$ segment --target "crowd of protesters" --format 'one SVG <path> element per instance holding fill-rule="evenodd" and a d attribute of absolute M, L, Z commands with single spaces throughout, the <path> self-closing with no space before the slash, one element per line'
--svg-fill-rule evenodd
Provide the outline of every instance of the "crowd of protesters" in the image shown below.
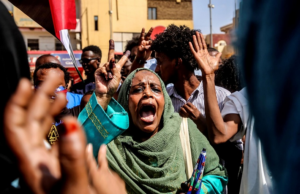
<path fill-rule="evenodd" d="M 195 167 L 199 162 L 199 154 L 205 150 L 206 155 L 201 174 L 199 193 L 220 194 L 250 193 L 257 194 L 275 193 L 278 186 L 272 176 L 278 177 L 268 158 L 263 148 L 263 142 L 255 128 L 257 124 L 256 117 L 251 111 L 251 104 L 260 102 L 249 102 L 246 85 L 244 81 L 242 64 L 238 64 L 238 55 L 222 60 L 220 51 L 208 47 L 200 31 L 183 26 L 170 25 L 152 41 L 152 27 L 147 33 L 143 28 L 140 35 L 127 43 L 123 57 L 117 60 L 114 55 L 114 40 L 108 40 L 109 48 L 108 61 L 103 64 L 101 48 L 95 45 L 89 45 L 82 50 L 80 62 L 87 78 L 78 84 L 71 85 L 69 73 L 53 55 L 43 55 L 38 58 L 32 80 L 33 84 L 29 81 L 29 70 L 25 47 L 18 45 L 23 45 L 23 39 L 13 21 L 0 1 L 0 25 L 4 27 L 0 29 L 1 51 L 0 64 L 7 64 L 9 73 L 4 79 L 4 100 L 1 105 L 0 193 L 166 193 L 196 193 L 196 190 L 191 191 L 194 179 Z M 195 72 L 200 70 L 203 75 L 199 76 Z"/>

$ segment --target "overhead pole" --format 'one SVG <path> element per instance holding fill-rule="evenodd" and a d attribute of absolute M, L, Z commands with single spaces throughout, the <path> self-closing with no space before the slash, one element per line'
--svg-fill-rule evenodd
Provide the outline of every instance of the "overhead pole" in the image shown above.
<path fill-rule="evenodd" d="M 209 0 L 209 6 L 208 4 L 210 15 L 210 47 L 213 48 L 214 47 L 213 44 L 213 39 L 212 24 L 212 8 L 214 8 L 214 6 L 211 2 L 211 0 Z"/>
<path fill-rule="evenodd" d="M 113 26 L 112 22 L 113 24 L 112 17 L 112 12 L 113 14 L 112 7 L 112 0 L 109 0 L 109 13 L 110 27 L 110 39 L 113 39 L 113 30 L 112 29 L 113 27 L 112 24 Z"/>

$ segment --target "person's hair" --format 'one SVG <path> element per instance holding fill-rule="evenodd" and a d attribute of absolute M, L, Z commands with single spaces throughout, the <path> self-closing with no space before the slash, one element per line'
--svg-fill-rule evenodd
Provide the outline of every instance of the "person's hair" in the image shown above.
<path fill-rule="evenodd" d="M 208 49 L 207 47 L 207 51 L 210 52 L 219 52 L 217 49 L 209 47 Z"/>
<path fill-rule="evenodd" d="M 215 73 L 215 85 L 222 87 L 230 91 L 231 92 L 233 92 L 241 90 L 243 87 L 242 81 L 241 78 L 241 73 L 238 67 L 237 62 L 237 57 L 235 56 L 231 56 L 230 58 L 223 61 L 219 68 Z"/>
<path fill-rule="evenodd" d="M 54 56 L 50 54 L 46 54 L 39 56 L 36 61 L 35 64 L 35 66 L 39 66 L 44 64 L 38 64 L 41 59 L 48 57 L 54 57 L 55 59 L 55 56 Z M 57 60 L 58 61 L 60 60 L 57 59 L 56 57 Z"/>
<path fill-rule="evenodd" d="M 173 24 L 168 26 L 166 30 L 162 33 L 156 35 L 156 39 L 153 42 L 151 48 L 157 52 L 161 52 L 168 56 L 170 59 L 181 58 L 185 67 L 191 71 L 193 71 L 198 68 L 197 62 L 196 61 L 191 51 L 189 46 L 189 42 L 193 42 L 193 35 L 197 34 L 196 33 L 196 30 L 192 30 L 186 26 L 184 25 L 179 27 Z"/>
<path fill-rule="evenodd" d="M 64 72 L 64 79 L 66 84 L 68 84 L 70 78 L 69 73 L 68 74 L 66 67 L 65 69 L 62 65 L 55 63 L 45 63 L 45 64 L 38 66 L 35 70 L 33 75 L 34 85 L 35 85 L 36 80 L 37 76 L 37 72 L 40 70 L 45 69 L 49 69 L 53 68 L 54 69 L 58 68 L 62 71 Z"/>
<path fill-rule="evenodd" d="M 135 46 L 139 46 L 139 39 L 140 39 L 137 35 L 137 37 L 132 38 L 132 40 L 128 41 L 126 46 L 125 49 L 124 54 L 127 50 L 131 51 Z"/>
<path fill-rule="evenodd" d="M 97 46 L 93 45 L 92 45 L 85 47 L 82 51 L 82 52 L 91 51 L 95 54 L 99 56 L 101 58 L 102 57 L 102 53 L 101 49 Z"/>

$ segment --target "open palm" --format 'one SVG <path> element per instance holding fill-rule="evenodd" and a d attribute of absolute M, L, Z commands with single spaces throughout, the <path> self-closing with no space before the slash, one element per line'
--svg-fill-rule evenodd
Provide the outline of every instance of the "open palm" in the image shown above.
<path fill-rule="evenodd" d="M 203 35 L 198 32 L 196 32 L 196 35 L 193 35 L 193 40 L 194 46 L 190 41 L 189 44 L 190 48 L 197 62 L 199 67 L 204 75 L 206 75 L 213 74 L 219 67 L 219 62 L 221 55 L 221 53 L 219 53 L 215 56 L 210 56 L 207 50 L 207 48 Z"/>

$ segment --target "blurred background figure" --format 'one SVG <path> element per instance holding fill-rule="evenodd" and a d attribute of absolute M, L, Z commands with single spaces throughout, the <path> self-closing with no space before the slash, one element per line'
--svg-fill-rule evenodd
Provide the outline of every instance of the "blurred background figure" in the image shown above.
<path fill-rule="evenodd" d="M 102 52 L 100 48 L 97 46 L 92 45 L 85 47 L 82 51 L 81 60 L 79 61 L 82 65 L 83 69 L 84 67 L 85 75 L 87 76 L 86 80 L 83 81 L 72 86 L 71 91 L 78 94 L 83 94 L 90 90 L 96 89 L 95 88 L 95 79 L 94 75 L 96 70 L 99 68 L 101 61 L 102 56 Z"/>
<path fill-rule="evenodd" d="M 38 57 L 35 64 L 36 68 L 46 63 L 54 63 L 61 64 L 59 60 L 54 56 L 49 54 L 44 54 L 46 55 L 40 55 L 42 56 Z"/>
<path fill-rule="evenodd" d="M 234 55 L 228 59 L 224 60 L 220 65 L 218 70 L 216 70 L 215 75 L 215 85 L 222 87 L 228 90 L 232 93 L 236 91 L 240 91 L 244 86 L 244 84 L 242 84 L 242 80 L 243 81 L 241 77 L 242 72 L 241 72 L 240 68 L 237 63 L 237 57 Z"/>
<path fill-rule="evenodd" d="M 58 68 L 64 72 L 64 73 L 66 84 L 64 87 L 68 90 L 66 94 L 67 102 L 67 108 L 70 109 L 74 107 L 79 105 L 81 100 L 82 96 L 81 94 L 77 94 L 69 92 L 70 86 L 71 88 L 70 84 L 72 84 L 72 79 L 69 75 L 66 68 L 62 66 L 60 61 L 54 56 L 49 54 L 45 54 L 47 55 L 42 55 L 37 59 L 36 63 L 36 67 L 33 77 L 34 83 L 35 81 L 35 73 L 37 73 L 37 70 L 41 65 L 48 64 L 47 67 L 45 67 L 41 68 L 45 70 L 47 69 L 54 68 L 54 69 Z M 61 66 L 55 65 L 53 64 L 58 64 Z M 53 65 L 49 65 L 50 62 Z"/>
<path fill-rule="evenodd" d="M 300 102 L 300 69 L 299 62 L 300 50 L 297 48 L 300 43 L 300 13 L 298 10 L 299 1 L 293 0 L 244 0 L 242 4 L 238 34 L 238 43 L 239 60 L 245 76 L 245 80 L 247 84 L 247 91 L 249 98 L 250 108 L 255 118 L 255 130 L 261 140 L 268 165 L 274 179 L 275 193 L 298 193 L 299 188 L 300 144 L 300 122 L 299 118 Z"/>
<path fill-rule="evenodd" d="M 12 189 L 11 182 L 19 176 L 19 172 L 16 159 L 12 154 L 7 144 L 3 133 L 3 129 L 4 109 L 10 97 L 14 93 L 21 78 L 26 78 L 30 79 L 30 74 L 28 60 L 24 40 L 13 19 L 4 5 L 0 1 L 0 42 L 1 40 L 0 48 L 1 52 L 0 57 L 0 66 L 4 73 L 1 74 L 0 79 L 2 86 L 1 86 L 3 93 L 1 94 L 0 113 L 0 173 L 0 193 L 4 193 Z"/>

